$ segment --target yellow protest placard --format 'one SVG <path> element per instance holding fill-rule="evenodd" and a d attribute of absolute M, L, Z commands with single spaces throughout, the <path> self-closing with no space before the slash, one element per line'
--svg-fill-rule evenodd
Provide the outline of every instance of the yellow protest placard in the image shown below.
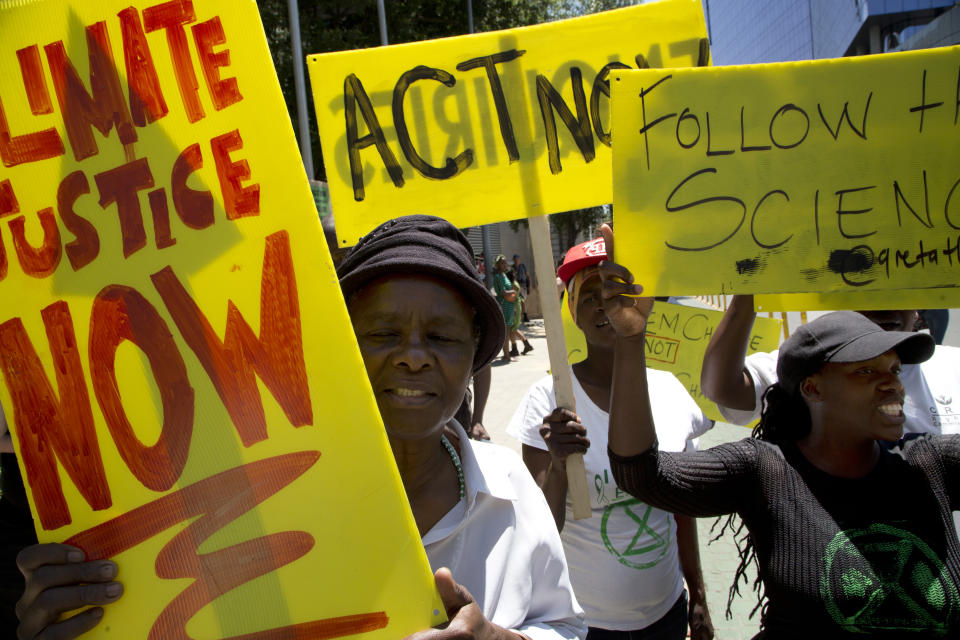
<path fill-rule="evenodd" d="M 856 291 L 829 293 L 797 294 L 759 294 L 754 297 L 754 305 L 757 311 L 797 311 L 850 309 L 855 310 L 922 309 L 946 309 L 960 307 L 960 289 L 952 288 L 939 288 L 935 289 L 914 289 L 864 292 Z"/>
<path fill-rule="evenodd" d="M 619 237 L 632 253 L 623 255 L 628 268 L 646 275 L 643 285 L 652 296 L 715 293 L 790 293 L 952 287 L 960 284 L 960 93 L 960 47 L 930 50 L 830 60 L 705 69 L 618 71 L 612 74 L 612 125 L 616 133 L 614 149 L 614 199 Z"/>
<path fill-rule="evenodd" d="M 84 549 L 88 558 L 115 558 L 126 593 L 107 608 L 93 638 L 331 638 L 366 633 L 372 638 L 398 638 L 444 619 L 433 580 L 367 381 L 293 136 L 255 3 L 251 0 L 98 1 L 0 1 L 0 293 L 0 361 L 2 397 L 41 542 L 64 541 Z"/>
<path fill-rule="evenodd" d="M 381 222 L 400 214 L 426 213 L 441 216 L 463 227 L 610 203 L 609 75 L 611 70 L 646 66 L 659 68 L 708 64 L 709 57 L 700 0 L 668 0 L 574 19 L 516 29 L 386 47 L 307 56 L 331 199 L 340 241 L 349 246 Z"/>
<path fill-rule="evenodd" d="M 677 377 L 707 416 L 718 421 L 724 420 L 714 403 L 705 396 L 699 386 L 704 353 L 710 338 L 723 316 L 720 311 L 660 301 L 656 301 L 648 321 L 645 348 L 648 367 L 671 372 Z M 782 326 L 778 319 L 757 317 L 751 331 L 747 354 L 772 351 L 778 348 Z M 569 363 L 574 364 L 587 358 L 587 346 L 585 336 L 573 321 L 568 304 L 562 304 L 562 314 Z"/>

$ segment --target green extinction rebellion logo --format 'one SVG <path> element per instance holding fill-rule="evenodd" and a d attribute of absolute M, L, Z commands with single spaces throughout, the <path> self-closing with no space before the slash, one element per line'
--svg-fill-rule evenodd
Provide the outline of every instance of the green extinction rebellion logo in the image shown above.
<path fill-rule="evenodd" d="M 665 531 L 655 531 L 649 523 L 654 508 L 636 499 L 630 499 L 608 506 L 604 511 L 601 523 L 601 535 L 607 549 L 621 564 L 636 569 L 646 569 L 657 565 L 664 558 L 669 547 L 671 526 L 674 521 L 672 517 L 666 518 L 667 526 Z M 617 548 L 608 536 L 608 522 L 611 516 L 629 518 L 637 524 L 637 531 L 629 543 L 621 548 Z"/>
<path fill-rule="evenodd" d="M 888 525 L 875 524 L 866 528 L 840 531 L 827 547 L 823 572 L 820 579 L 820 594 L 831 617 L 838 625 L 851 632 L 866 633 L 895 630 L 925 631 L 932 636 L 945 634 L 958 613 L 960 597 L 944 565 L 930 547 L 914 534 Z"/>

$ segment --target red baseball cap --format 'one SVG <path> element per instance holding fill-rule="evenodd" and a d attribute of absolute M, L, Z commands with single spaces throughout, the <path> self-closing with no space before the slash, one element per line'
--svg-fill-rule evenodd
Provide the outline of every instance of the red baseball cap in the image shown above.
<path fill-rule="evenodd" d="M 576 245 L 568 250 L 561 265 L 556 273 L 565 284 L 580 270 L 599 263 L 607 259 L 604 239 L 601 237 Z"/>

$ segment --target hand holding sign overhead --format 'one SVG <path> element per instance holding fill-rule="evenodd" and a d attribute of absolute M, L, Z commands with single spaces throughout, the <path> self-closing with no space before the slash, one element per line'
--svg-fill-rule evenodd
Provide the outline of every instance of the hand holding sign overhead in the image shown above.
<path fill-rule="evenodd" d="M 614 241 L 613 230 L 605 223 L 601 228 L 605 244 L 608 259 L 599 265 L 599 273 L 603 284 L 601 292 L 604 312 L 620 338 L 643 337 L 648 318 L 653 306 L 653 298 L 640 298 L 644 287 L 634 283 L 634 278 L 628 269 L 614 262 Z"/>

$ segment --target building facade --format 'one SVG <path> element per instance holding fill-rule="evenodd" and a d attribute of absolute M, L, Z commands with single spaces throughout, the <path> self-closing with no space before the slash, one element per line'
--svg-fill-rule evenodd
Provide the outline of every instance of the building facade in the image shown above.
<path fill-rule="evenodd" d="M 955 0 L 702 0 L 710 38 L 714 65 L 750 64 L 848 56 L 960 43 L 960 9 Z"/>

